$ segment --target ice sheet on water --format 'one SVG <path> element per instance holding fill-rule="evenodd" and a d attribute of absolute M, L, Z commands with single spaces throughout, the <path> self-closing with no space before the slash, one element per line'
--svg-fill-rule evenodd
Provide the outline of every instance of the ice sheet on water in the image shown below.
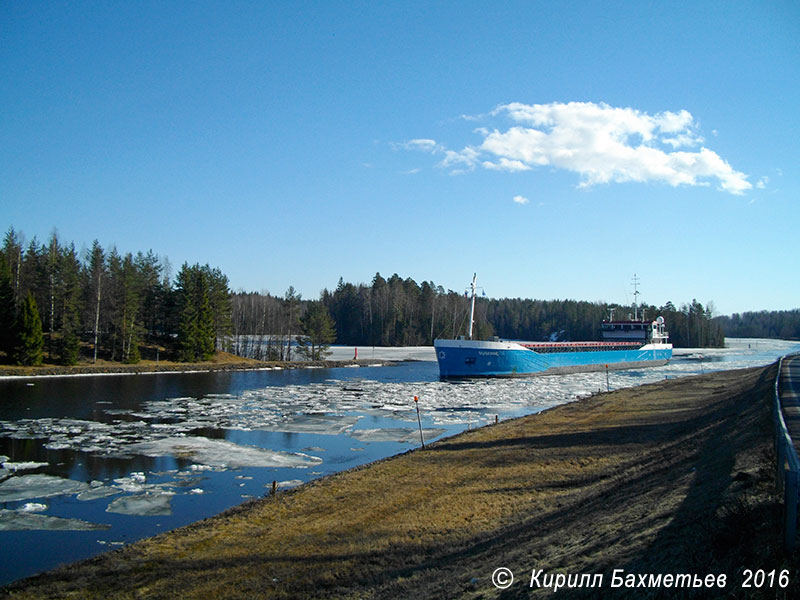
<path fill-rule="evenodd" d="M 2 467 L 10 471 L 15 472 L 25 470 L 31 470 L 46 466 L 50 463 L 46 462 L 36 462 L 28 461 L 26 462 L 2 462 Z"/>
<path fill-rule="evenodd" d="M 135 444 L 131 448 L 138 453 L 150 456 L 171 456 L 187 458 L 205 465 L 224 467 L 306 467 L 320 464 L 322 459 L 304 454 L 274 451 L 250 446 L 239 445 L 225 440 L 210 439 L 200 436 L 168 438 Z"/>
<path fill-rule="evenodd" d="M 359 358 L 367 360 L 375 360 L 398 361 L 409 360 L 432 361 L 436 360 L 435 349 L 431 346 L 401 347 L 362 346 L 364 347 L 358 347 L 358 354 Z M 356 347 L 352 346 L 341 346 L 335 345 L 330 347 L 330 358 L 333 360 L 349 360 L 354 357 Z"/>
<path fill-rule="evenodd" d="M 111 525 L 92 523 L 77 519 L 61 518 L 18 510 L 0 509 L 0 530 L 8 531 L 15 530 L 101 530 L 110 529 Z"/>
<path fill-rule="evenodd" d="M 154 492 L 142 494 L 120 497 L 112 501 L 106 509 L 106 512 L 129 515 L 142 516 L 160 516 L 172 514 L 171 503 L 172 494 L 168 492 Z"/>
<path fill-rule="evenodd" d="M 365 379 L 344 381 L 333 379 L 315 383 L 267 387 L 242 391 L 238 394 L 210 394 L 200 398 L 182 397 L 147 402 L 133 410 L 120 409 L 112 405 L 104 409 L 112 422 L 56 418 L 26 419 L 0 422 L 0 436 L 21 439 L 43 439 L 46 448 L 86 452 L 101 456 L 125 458 L 161 447 L 177 448 L 181 437 L 188 439 L 198 428 L 278 431 L 335 435 L 352 431 L 361 416 L 416 422 L 413 397 L 418 396 L 422 417 L 435 425 L 479 424 L 494 420 L 496 414 L 504 417 L 538 411 L 606 389 L 606 372 L 588 373 L 503 380 L 476 380 L 457 383 L 432 380 L 413 382 L 390 382 Z M 676 359 L 666 366 L 629 372 L 613 371 L 608 376 L 608 386 L 614 389 L 711 370 L 766 364 L 778 356 L 798 347 L 796 343 L 777 340 L 729 340 L 727 348 L 675 350 Z M 183 449 L 191 445 L 187 455 L 200 464 L 196 468 L 220 470 L 240 463 L 273 466 L 274 462 L 262 455 L 228 462 L 221 449 L 215 451 L 207 447 L 204 452 L 211 452 L 210 464 L 198 458 L 198 445 L 208 444 L 202 441 L 182 442 Z M 0 480 L 12 478 L 10 469 L 0 467 Z M 692 353 L 710 358 L 704 363 L 697 358 L 687 359 Z M 372 348 L 360 349 L 361 358 L 366 358 Z"/>
<path fill-rule="evenodd" d="M 77 494 L 77 499 L 83 501 L 88 501 L 100 499 L 121 493 L 122 490 L 113 486 L 108 486 L 103 485 L 99 486 L 93 487 Z"/>
<path fill-rule="evenodd" d="M 114 482 L 119 490 L 130 493 L 137 493 L 145 491 L 148 487 L 146 483 L 146 477 L 143 472 L 131 472 L 128 476 L 114 479 Z"/>
<path fill-rule="evenodd" d="M 289 417 L 286 421 L 284 421 L 264 429 L 290 433 L 306 433 L 336 435 L 340 434 L 353 427 L 359 420 L 359 416 L 349 416 L 314 414 L 306 414 Z"/>
<path fill-rule="evenodd" d="M 32 474 L 13 477 L 0 482 L 0 502 L 7 502 L 64 495 L 76 494 L 89 489 L 89 485 L 83 482 L 44 474 Z"/>
<path fill-rule="evenodd" d="M 362 442 L 400 442 L 411 443 L 420 441 L 418 429 L 408 428 L 384 428 L 380 429 L 357 429 L 350 432 L 350 436 Z M 431 440 L 441 435 L 446 430 L 435 428 L 423 429 L 423 435 L 425 440 Z"/>
<path fill-rule="evenodd" d="M 20 507 L 16 510 L 24 512 L 36 513 L 46 511 L 48 507 L 47 505 L 42 503 L 29 502 Z"/>

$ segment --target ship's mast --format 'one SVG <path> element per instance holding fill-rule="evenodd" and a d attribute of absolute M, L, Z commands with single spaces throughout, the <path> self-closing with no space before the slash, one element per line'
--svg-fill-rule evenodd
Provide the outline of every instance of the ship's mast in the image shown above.
<path fill-rule="evenodd" d="M 638 322 L 638 296 L 640 293 L 638 290 L 639 279 L 635 273 L 633 277 L 634 295 L 634 320 Z"/>
<path fill-rule="evenodd" d="M 476 287 L 476 274 L 475 272 L 471 285 L 471 304 L 469 325 L 468 334 L 468 339 L 472 339 L 473 334 L 474 314 L 475 307 Z"/>

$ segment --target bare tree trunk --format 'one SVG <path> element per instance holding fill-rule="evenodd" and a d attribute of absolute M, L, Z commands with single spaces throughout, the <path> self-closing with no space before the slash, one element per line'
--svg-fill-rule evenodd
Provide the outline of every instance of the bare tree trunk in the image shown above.
<path fill-rule="evenodd" d="M 54 276 L 52 272 L 50 274 L 50 309 L 48 351 L 48 357 L 52 360 L 52 348 L 54 333 L 54 323 L 55 305 Z"/>
<path fill-rule="evenodd" d="M 94 322 L 94 340 L 93 363 L 96 363 L 97 359 L 98 347 L 99 320 L 100 316 L 101 294 L 101 282 L 98 274 L 97 286 L 96 305 L 95 317 Z"/>

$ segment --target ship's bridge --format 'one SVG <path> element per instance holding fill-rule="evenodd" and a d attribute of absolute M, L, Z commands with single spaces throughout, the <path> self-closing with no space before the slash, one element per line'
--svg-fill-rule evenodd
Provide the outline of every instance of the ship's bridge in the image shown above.
<path fill-rule="evenodd" d="M 649 322 L 631 320 L 623 321 L 603 321 L 601 325 L 603 340 L 609 342 L 637 342 L 642 344 L 653 343 L 665 343 L 668 338 L 668 332 L 666 331 L 663 317 L 658 317 L 655 321 Z"/>

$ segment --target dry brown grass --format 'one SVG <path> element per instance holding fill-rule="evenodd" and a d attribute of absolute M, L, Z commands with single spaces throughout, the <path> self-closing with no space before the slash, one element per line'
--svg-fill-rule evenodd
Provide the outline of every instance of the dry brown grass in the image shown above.
<path fill-rule="evenodd" d="M 600 395 L 535 415 L 468 432 L 404 455 L 321 479 L 274 498 L 250 502 L 219 516 L 11 586 L 5 591 L 16 598 L 183 598 L 485 598 L 501 596 L 489 579 L 496 566 L 510 567 L 518 580 L 502 597 L 528 596 L 531 569 L 577 573 L 608 573 L 615 567 L 631 572 L 726 572 L 733 582 L 744 549 L 752 548 L 743 566 L 777 568 L 776 503 L 771 491 L 769 398 L 774 367 L 680 379 Z M 732 532 L 755 520 L 746 539 Z"/>

